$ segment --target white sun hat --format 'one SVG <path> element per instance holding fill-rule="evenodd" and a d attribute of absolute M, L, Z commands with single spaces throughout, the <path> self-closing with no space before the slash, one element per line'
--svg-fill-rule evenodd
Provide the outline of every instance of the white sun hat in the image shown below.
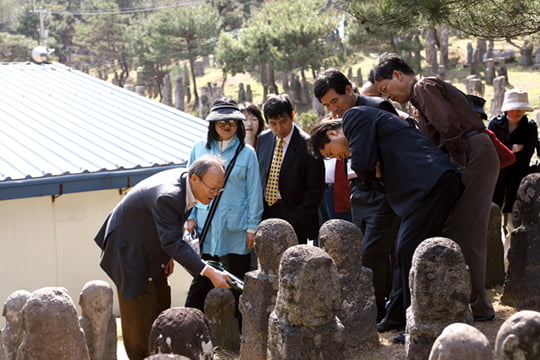
<path fill-rule="evenodd" d="M 529 103 L 528 98 L 528 94 L 526 91 L 519 89 L 512 89 L 505 92 L 503 104 L 500 111 L 504 112 L 512 110 L 519 110 L 532 111 L 533 109 Z"/>

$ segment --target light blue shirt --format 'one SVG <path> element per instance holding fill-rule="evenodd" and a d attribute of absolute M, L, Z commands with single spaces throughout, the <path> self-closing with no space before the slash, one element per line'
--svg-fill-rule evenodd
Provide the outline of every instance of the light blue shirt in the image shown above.
<path fill-rule="evenodd" d="M 257 156 L 253 148 L 246 144 L 238 156 L 233 169 L 229 177 L 205 239 L 202 252 L 215 256 L 221 256 L 229 254 L 236 254 L 243 255 L 252 251 L 246 248 L 246 229 L 255 229 L 261 220 L 263 209 L 263 200 Z M 192 148 L 189 164 L 205 154 L 218 155 L 225 159 L 227 165 L 233 157 L 240 142 L 236 134 L 222 152 L 216 141 L 212 141 L 210 150 L 205 147 L 206 140 L 199 142 Z M 197 220 L 197 230 L 201 232 L 206 220 L 210 206 L 197 202 L 189 218 Z"/>

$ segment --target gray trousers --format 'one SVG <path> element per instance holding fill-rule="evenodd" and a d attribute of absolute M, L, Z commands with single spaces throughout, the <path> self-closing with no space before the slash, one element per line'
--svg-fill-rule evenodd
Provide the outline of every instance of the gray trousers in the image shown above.
<path fill-rule="evenodd" d="M 493 145 L 487 134 L 481 133 L 466 139 L 468 160 L 466 168 L 462 169 L 462 181 L 465 187 L 464 191 L 456 203 L 447 220 L 443 235 L 453 240 L 460 245 L 470 272 L 472 285 L 471 304 L 472 311 L 475 316 L 489 316 L 494 314 L 493 307 L 485 289 L 487 246 L 487 232 L 492 198 L 499 171 L 499 160 Z"/>

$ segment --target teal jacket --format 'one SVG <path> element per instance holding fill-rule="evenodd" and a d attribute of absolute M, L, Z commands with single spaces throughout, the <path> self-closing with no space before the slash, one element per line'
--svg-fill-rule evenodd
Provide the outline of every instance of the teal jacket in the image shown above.
<path fill-rule="evenodd" d="M 246 229 L 255 229 L 261 220 L 263 209 L 263 199 L 260 180 L 258 161 L 254 149 L 249 145 L 245 145 L 237 158 L 236 162 L 227 182 L 203 244 L 203 253 L 215 256 L 221 256 L 229 254 L 237 254 L 242 255 L 247 254 L 252 250 L 246 249 Z M 226 160 L 226 167 L 233 157 L 240 143 L 236 134 L 225 150 L 221 151 L 217 143 L 212 142 L 210 150 L 205 147 L 206 140 L 199 142 L 192 148 L 189 164 L 205 154 L 219 155 Z M 206 220 L 210 206 L 199 203 L 194 208 L 189 218 L 197 220 L 197 230 L 201 232 Z"/>

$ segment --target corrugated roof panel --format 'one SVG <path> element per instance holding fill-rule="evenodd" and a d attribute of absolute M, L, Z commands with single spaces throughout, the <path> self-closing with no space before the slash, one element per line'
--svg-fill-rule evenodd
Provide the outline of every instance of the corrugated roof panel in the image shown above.
<path fill-rule="evenodd" d="M 207 125 L 205 121 L 170 107 L 59 64 L 5 63 L 0 65 L 0 172 L 0 182 L 21 179 L 28 179 L 69 174 L 78 174 L 150 167 L 173 164 L 183 164 L 189 157 L 192 144 L 206 137 Z"/>

